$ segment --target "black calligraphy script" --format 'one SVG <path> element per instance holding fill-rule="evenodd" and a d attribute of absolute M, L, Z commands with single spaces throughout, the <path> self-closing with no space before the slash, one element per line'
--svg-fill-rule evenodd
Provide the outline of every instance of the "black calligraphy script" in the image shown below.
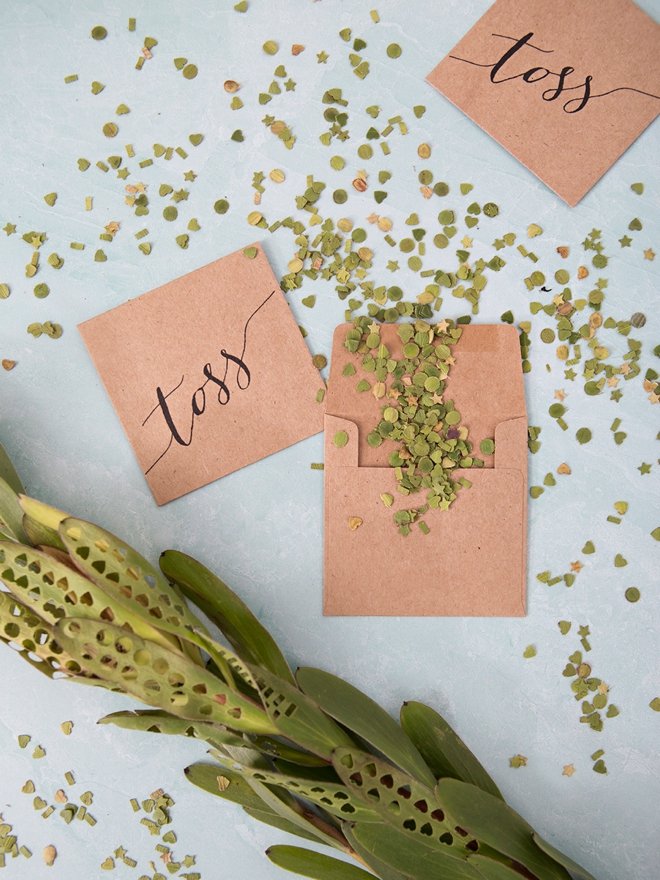
<path fill-rule="evenodd" d="M 526 48 L 544 54 L 552 54 L 554 50 L 543 49 L 531 43 L 535 32 L 530 32 L 519 38 L 494 33 L 491 36 L 514 42 L 498 60 L 491 64 L 480 63 L 453 55 L 448 57 L 477 67 L 490 69 L 490 82 L 496 85 L 519 78 L 530 85 L 547 79 L 553 86 L 542 91 L 542 99 L 547 102 L 555 101 L 567 93 L 575 91 L 578 96 L 567 99 L 562 107 L 563 111 L 569 114 L 577 113 L 584 109 L 590 100 L 607 96 L 619 91 L 630 91 L 660 100 L 660 96 L 628 86 L 617 87 L 601 93 L 595 93 L 592 89 L 593 76 L 587 75 L 582 82 L 574 85 L 568 85 L 569 78 L 576 72 L 572 66 L 565 66 L 557 72 L 542 66 L 534 66 L 517 73 L 512 73 L 514 56 Z M 522 54 L 516 60 L 521 62 Z"/>
<path fill-rule="evenodd" d="M 186 428 L 185 432 L 176 425 L 167 400 L 181 387 L 185 379 L 185 373 L 177 385 L 165 394 L 159 385 L 156 389 L 157 404 L 142 423 L 143 428 L 156 412 L 162 416 L 170 433 L 170 438 L 166 448 L 147 470 L 145 476 L 163 459 L 174 443 L 187 448 L 192 444 L 196 419 L 205 413 L 207 402 L 207 390 L 213 390 L 218 404 L 224 406 L 229 405 L 232 395 L 228 382 L 230 364 L 236 365 L 235 385 L 242 391 L 248 390 L 251 379 L 250 370 L 245 360 L 248 326 L 255 316 L 275 294 L 274 290 L 248 318 L 243 329 L 243 347 L 239 357 L 221 348 L 220 355 L 224 360 L 224 370 L 221 378 L 213 372 L 213 366 L 207 362 L 202 369 L 205 380 L 194 392 L 190 401 L 190 421 Z"/>

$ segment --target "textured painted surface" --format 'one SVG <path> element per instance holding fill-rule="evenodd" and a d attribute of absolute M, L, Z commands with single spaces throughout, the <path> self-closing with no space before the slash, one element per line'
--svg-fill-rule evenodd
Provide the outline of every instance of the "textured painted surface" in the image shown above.
<path fill-rule="evenodd" d="M 7 2 L 0 9 L 3 124 L 0 133 L 0 220 L 17 224 L 17 236 L 0 235 L 0 277 L 13 291 L 0 305 L 0 356 L 19 361 L 13 372 L 0 372 L 0 435 L 32 494 L 125 536 L 153 560 L 167 546 L 184 550 L 211 567 L 245 599 L 280 642 L 292 665 L 309 664 L 343 675 L 395 713 L 403 699 L 423 700 L 443 713 L 484 763 L 506 796 L 542 834 L 603 880 L 630 880 L 656 872 L 660 718 L 647 704 L 660 693 L 658 654 L 658 544 L 648 534 L 658 525 L 660 406 L 652 407 L 638 380 L 625 384 L 622 402 L 584 396 L 581 382 L 567 382 L 553 351 L 537 335 L 551 320 L 532 318 L 532 372 L 525 377 L 529 423 L 543 427 L 541 451 L 530 459 L 531 486 L 566 460 L 574 471 L 530 504 L 528 614 L 523 620 L 322 618 L 322 475 L 308 465 L 323 458 L 321 434 L 158 510 L 74 325 L 249 243 L 256 237 L 244 219 L 253 208 L 252 173 L 280 166 L 288 177 L 279 187 L 267 181 L 260 209 L 269 220 L 294 212 L 293 196 L 305 189 L 305 174 L 352 192 L 342 211 L 325 195 L 320 214 L 363 221 L 372 210 L 390 217 L 400 238 L 406 216 L 416 210 L 427 230 L 434 228 L 438 202 L 425 203 L 416 176 L 423 164 L 453 186 L 470 180 L 475 200 L 497 202 L 501 216 L 472 230 L 474 257 L 491 254 L 493 237 L 512 230 L 521 242 L 531 221 L 545 229 L 532 245 L 543 271 L 559 268 L 555 247 L 570 245 L 569 271 L 586 260 L 579 243 L 594 226 L 602 230 L 608 255 L 606 302 L 619 319 L 644 311 L 642 371 L 660 363 L 650 352 L 660 341 L 657 292 L 660 261 L 643 261 L 642 248 L 660 249 L 660 126 L 652 125 L 573 211 L 422 80 L 490 4 L 486 2 L 266 2 L 251 0 L 247 14 L 234 13 L 231 3 L 114 2 Z M 0 715 L 0 811 L 36 857 L 8 863 L 7 877 L 43 877 L 40 849 L 52 842 L 60 852 L 50 878 L 106 876 L 98 865 L 121 844 L 140 864 L 130 876 L 146 873 L 154 842 L 127 803 L 160 787 L 173 794 L 177 856 L 195 852 L 203 878 L 283 877 L 263 856 L 264 848 L 286 837 L 186 784 L 180 770 L 204 752 L 198 743 L 94 726 L 99 716 L 130 705 L 126 698 L 43 679 L 8 650 L 2 649 L 3 699 Z M 590 625 L 593 673 L 607 682 L 620 713 L 600 734 L 579 723 L 580 709 L 561 673 L 582 624 Z M 132 142 L 139 158 L 147 158 L 154 142 L 186 145 L 189 158 L 135 170 L 129 180 L 148 183 L 151 214 L 140 219 L 124 207 L 124 182 L 93 167 L 79 173 L 76 158 L 101 159 Z M 345 318 L 332 284 L 318 281 L 287 297 L 296 317 L 308 329 L 310 350 L 329 354 L 333 328 Z M 68 769 L 76 772 L 76 791 L 93 790 L 96 827 L 41 818 L 20 788 L 29 777 L 49 803 Z M 533 267 L 509 250 L 505 269 L 492 277 L 481 299 L 480 321 L 493 321 L 510 308 L 518 321 L 530 319 L 524 278 Z M 377 102 L 382 119 L 402 113 L 412 133 L 392 139 L 392 156 L 362 162 L 354 151 L 372 122 L 363 109 Z M 323 90 L 338 86 L 349 100 L 350 141 L 321 146 Z M 391 277 L 385 261 L 398 258 L 368 228 L 375 252 L 373 278 L 417 296 L 421 282 L 405 268 Z M 364 82 L 353 77 L 338 30 L 344 26 L 366 40 L 371 72 Z M 392 170 L 384 205 L 351 191 L 354 170 Z M 190 189 L 184 222 L 166 223 L 156 189 L 161 182 Z M 264 248 L 278 278 L 293 255 L 293 236 L 281 230 L 264 236 Z M 264 108 L 257 103 L 279 62 L 299 85 Z M 26 280 L 24 268 L 33 251 L 18 235 L 30 229 L 47 231 L 39 275 Z M 259 121 L 270 109 L 291 123 L 297 142 L 290 153 Z M 534 575 L 546 569 L 562 574 L 578 558 L 586 565 L 572 588 L 541 585 Z M 556 388 L 565 388 L 570 430 L 562 432 L 547 413 Z M 60 340 L 27 336 L 27 323 L 51 319 L 65 327 Z M 240 81 L 244 109 L 232 112 L 221 84 L 227 77 Z M 141 72 L 133 69 L 145 34 L 160 41 Z M 199 77 L 187 82 L 171 62 L 181 54 L 198 65 Z M 191 216 L 201 223 L 184 252 L 173 243 Z M 631 248 L 621 249 L 618 241 L 635 215 L 644 222 Z M 617 499 L 630 502 L 621 526 L 605 522 Z M 113 219 L 122 225 L 115 242 L 97 242 L 98 233 Z M 590 754 L 603 747 L 609 775 L 592 773 Z M 152 255 L 139 253 L 133 234 L 147 226 Z M 617 447 L 608 428 L 617 416 L 629 437 Z M 103 137 L 100 126 L 115 118 L 121 130 L 114 142 Z M 31 288 L 42 279 L 52 288 L 47 300 L 34 299 Z M 422 164 L 415 151 L 422 140 L 433 145 L 432 159 Z M 442 314 L 454 318 L 466 309 L 448 296 Z M 345 171 L 335 173 L 327 162 L 336 153 L 348 159 Z M 622 593 L 633 584 L 641 589 L 641 602 L 628 604 Z M 394 40 L 404 48 L 400 59 L 388 60 L 384 48 Z M 590 427 L 594 440 L 580 448 L 574 431 Z M 44 260 L 53 250 L 66 260 L 57 273 Z M 226 197 L 232 208 L 222 217 L 213 212 L 214 201 Z M 283 47 L 274 58 L 261 51 L 267 38 Z M 98 44 L 88 34 L 100 22 L 109 36 Z M 198 148 L 188 146 L 187 135 L 199 131 L 206 137 Z M 510 770 L 508 759 L 520 752 L 528 766 Z M 626 342 L 613 331 L 607 339 L 623 354 Z M 639 5 L 658 19 L 658 2 L 646 0 Z M 556 628 L 560 618 L 574 622 L 566 638 Z M 25 752 L 15 742 L 22 732 L 34 737 Z M 69 739 L 58 728 L 65 719 L 76 723 Z M 37 762 L 29 756 L 40 742 L 48 755 Z M 579 553 L 588 538 L 596 544 L 595 556 Z M 97 97 L 88 88 L 95 78 L 107 86 Z M 300 304 L 310 292 L 318 297 L 313 311 Z M 92 260 L 98 245 L 109 255 L 105 264 Z M 296 59 L 288 51 L 293 41 L 307 46 Z M 181 174 L 191 167 L 199 178 L 186 185 Z M 132 108 L 128 116 L 114 117 L 120 101 Z M 641 198 L 629 189 L 635 180 L 647 186 Z M 421 102 L 429 109 L 420 121 L 411 112 Z M 71 240 L 88 243 L 83 253 L 69 250 Z M 237 127 L 246 135 L 243 144 L 228 139 Z M 52 190 L 59 194 L 53 209 L 42 200 Z M 616 552 L 628 559 L 627 568 L 613 567 Z M 537 657 L 523 660 L 526 645 L 536 645 Z M 135 35 L 126 30 L 129 15 L 138 18 Z M 578 771 L 569 779 L 561 769 L 572 762 Z M 370 22 L 371 6 L 378 8 L 381 24 Z M 653 464 L 649 475 L 636 470 L 643 461 Z M 74 72 L 80 81 L 65 86 L 64 77 Z M 94 196 L 93 212 L 83 210 L 88 195 Z"/>

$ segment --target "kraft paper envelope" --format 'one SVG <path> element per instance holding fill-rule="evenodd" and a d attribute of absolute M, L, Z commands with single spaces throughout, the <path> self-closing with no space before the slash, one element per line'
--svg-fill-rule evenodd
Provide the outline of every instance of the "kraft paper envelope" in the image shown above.
<path fill-rule="evenodd" d="M 158 505 L 165 503 L 323 430 L 323 406 L 315 399 L 323 384 L 294 318 L 258 242 L 125 303 L 78 326 Z"/>
<path fill-rule="evenodd" d="M 428 76 L 427 80 L 573 207 L 660 113 L 660 25 L 629 0 L 498 0 Z"/>
<path fill-rule="evenodd" d="M 443 397 L 454 401 L 477 455 L 482 438 L 495 439 L 495 455 L 484 456 L 484 468 L 459 469 L 455 475 L 469 478 L 473 486 L 462 488 L 448 510 L 430 509 L 424 516 L 429 535 L 412 524 L 409 536 L 400 535 L 393 520 L 394 511 L 423 505 L 425 490 L 407 497 L 398 492 L 394 471 L 386 461 L 398 444 L 388 441 L 373 449 L 365 439 L 380 421 L 382 403 L 370 393 L 356 393 L 357 380 L 370 375 L 362 370 L 360 354 L 350 354 L 344 346 L 347 329 L 353 326 L 346 323 L 335 330 L 326 403 L 325 428 L 325 512 L 324 611 L 325 615 L 524 616 L 526 591 L 527 422 L 518 332 L 510 325 L 467 325 L 451 353 L 455 358 Z M 401 358 L 402 344 L 395 325 L 380 325 L 380 338 L 395 358 Z M 337 431 L 345 431 L 349 439 L 346 445 L 338 448 L 333 441 Z M 387 509 L 380 498 L 382 492 L 394 495 L 394 505 Z M 352 363 L 358 372 L 350 377 L 342 375 L 346 363 Z M 352 532 L 348 523 L 350 517 L 360 517 L 363 523 Z"/>

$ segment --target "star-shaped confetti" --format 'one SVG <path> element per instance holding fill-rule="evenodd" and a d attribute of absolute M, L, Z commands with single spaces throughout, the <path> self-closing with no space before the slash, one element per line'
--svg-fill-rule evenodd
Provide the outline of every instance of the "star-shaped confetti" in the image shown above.
<path fill-rule="evenodd" d="M 387 266 L 386 268 L 393 272 L 397 271 L 399 268 L 398 261 L 388 261 Z"/>
<path fill-rule="evenodd" d="M 608 379 L 606 384 L 610 387 L 612 387 L 616 388 L 620 380 L 617 376 L 613 376 Z"/>
<path fill-rule="evenodd" d="M 651 465 L 644 462 L 637 468 L 643 476 L 645 474 L 650 474 L 651 470 Z"/>
<path fill-rule="evenodd" d="M 447 332 L 448 326 L 448 322 L 445 318 L 442 321 L 437 324 L 437 328 L 443 333 Z"/>
<path fill-rule="evenodd" d="M 624 235 L 619 241 L 622 248 L 626 247 L 630 247 L 632 243 L 632 239 L 626 235 Z"/>
<path fill-rule="evenodd" d="M 597 229 L 593 228 L 589 235 L 592 239 L 597 239 L 601 237 L 602 235 L 602 231 Z"/>
<path fill-rule="evenodd" d="M 655 404 L 660 402 L 660 395 L 659 395 L 654 392 L 649 395 L 648 399 L 650 400 L 652 404 Z"/>
<path fill-rule="evenodd" d="M 196 178 L 197 175 L 191 170 L 188 170 L 190 171 L 184 173 L 184 179 L 187 181 L 193 182 Z"/>
<path fill-rule="evenodd" d="M 338 139 L 342 141 L 343 142 L 348 139 L 350 139 L 350 135 L 348 131 L 346 130 L 342 130 L 344 131 L 340 131 L 337 135 Z"/>
<path fill-rule="evenodd" d="M 570 563 L 571 568 L 571 572 L 573 572 L 580 573 L 580 572 L 584 566 L 579 560 L 578 561 Z"/>
<path fill-rule="evenodd" d="M 502 249 L 506 246 L 504 241 L 501 239 L 496 239 L 493 243 L 493 247 L 494 247 L 498 250 Z"/>
<path fill-rule="evenodd" d="M 295 91 L 296 84 L 297 83 L 290 78 L 284 83 L 285 87 L 285 91 Z"/>
<path fill-rule="evenodd" d="M 275 117 L 268 115 L 267 115 L 263 118 L 262 122 L 266 125 L 269 126 L 273 124 L 275 121 Z"/>
<path fill-rule="evenodd" d="M 620 370 L 622 374 L 627 375 L 630 369 L 630 364 L 627 362 L 625 362 L 621 365 Z"/>
<path fill-rule="evenodd" d="M 125 180 L 129 175 L 130 177 L 130 173 L 127 168 L 122 168 L 124 169 L 120 169 L 117 173 L 117 178 Z"/>
<path fill-rule="evenodd" d="M 441 510 L 445 511 L 449 509 L 450 504 L 449 500 L 445 499 L 444 499 L 438 504 L 438 509 Z"/>
<path fill-rule="evenodd" d="M 573 381 L 577 375 L 574 370 L 571 368 L 569 370 L 565 370 L 565 378 L 571 381 Z"/>
<path fill-rule="evenodd" d="M 567 396 L 563 390 L 561 389 L 557 389 L 556 391 L 555 389 L 554 399 L 556 399 L 562 402 L 566 397 Z"/>
<path fill-rule="evenodd" d="M 608 279 L 600 278 L 599 278 L 597 282 L 595 284 L 596 287 L 601 290 L 605 289 L 608 285 Z"/>
<path fill-rule="evenodd" d="M 372 212 L 366 219 L 371 224 L 375 223 L 380 219 L 379 216 Z"/>
<path fill-rule="evenodd" d="M 647 248 L 649 249 L 644 250 L 644 258 L 652 262 L 655 258 L 655 253 L 651 248 Z"/>
<path fill-rule="evenodd" d="M 187 868 L 189 868 L 195 865 L 196 864 L 195 857 L 190 855 L 186 855 L 186 856 L 183 860 L 182 864 Z"/>
<path fill-rule="evenodd" d="M 16 227 L 15 225 L 8 222 L 4 228 L 3 226 L 3 232 L 4 230 L 7 236 L 8 236 L 15 233 L 16 231 Z"/>
<path fill-rule="evenodd" d="M 599 694 L 603 695 L 607 695 L 609 691 L 609 685 L 608 685 L 603 682 L 601 682 L 598 686 L 598 690 Z"/>
<path fill-rule="evenodd" d="M 576 772 L 576 769 L 573 764 L 570 764 L 565 766 L 564 765 L 562 775 L 566 776 L 571 777 L 574 772 Z"/>
<path fill-rule="evenodd" d="M 558 294 L 553 297 L 552 301 L 555 306 L 559 306 L 563 304 L 564 302 L 563 296 L 560 294 Z"/>
<path fill-rule="evenodd" d="M 127 851 L 122 847 L 124 846 L 121 846 L 115 850 L 114 853 L 115 858 L 123 858 L 127 853 Z"/>
<path fill-rule="evenodd" d="M 461 242 L 465 248 L 470 248 L 472 247 L 473 239 L 469 238 L 466 234 L 461 241 Z"/>
<path fill-rule="evenodd" d="M 622 393 L 623 392 L 619 389 L 615 389 L 617 390 L 611 392 L 610 399 L 616 401 L 617 403 L 621 399 Z"/>
<path fill-rule="evenodd" d="M 454 358 L 451 356 L 450 356 L 445 359 L 445 364 L 450 365 L 454 365 L 455 363 L 455 358 Z"/>
<path fill-rule="evenodd" d="M 141 193 L 145 193 L 146 191 L 147 185 L 141 182 L 138 182 L 135 186 L 135 191 Z"/>
<path fill-rule="evenodd" d="M 527 765 L 527 757 L 518 754 L 509 759 L 510 767 L 519 768 Z"/>
<path fill-rule="evenodd" d="M 326 63 L 328 58 L 328 54 L 323 51 L 317 54 L 317 63 Z"/>
<path fill-rule="evenodd" d="M 135 196 L 131 195 L 127 195 L 125 198 L 125 204 L 129 206 L 133 207 L 135 203 Z"/>
<path fill-rule="evenodd" d="M 160 857 L 164 864 L 168 864 L 172 862 L 172 855 L 171 851 L 167 851 L 167 852 L 161 854 Z"/>
<path fill-rule="evenodd" d="M 114 236 L 119 229 L 119 223 L 115 221 L 112 221 L 104 227 L 107 233 Z"/>

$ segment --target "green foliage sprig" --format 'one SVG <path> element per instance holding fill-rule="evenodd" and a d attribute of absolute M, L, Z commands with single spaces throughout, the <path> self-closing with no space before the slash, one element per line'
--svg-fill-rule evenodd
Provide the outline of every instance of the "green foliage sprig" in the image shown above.
<path fill-rule="evenodd" d="M 216 763 L 196 763 L 184 770 L 190 782 L 243 808 L 252 817 L 305 840 L 320 843 L 352 857 L 357 865 L 301 847 L 272 846 L 267 853 L 272 862 L 294 873 L 320 880 L 361 880 L 370 876 L 397 880 L 570 880 L 568 869 L 589 880 L 595 878 L 540 837 L 525 820 L 507 805 L 494 781 L 444 719 L 431 708 L 417 702 L 403 703 L 399 724 L 375 702 L 344 680 L 318 669 L 300 668 L 294 676 L 276 642 L 237 595 L 199 562 L 175 550 L 164 552 L 158 570 L 126 543 L 105 530 L 27 497 L 6 453 L 0 445 L 0 579 L 9 592 L 0 591 L 0 637 L 43 673 L 125 693 L 149 705 L 148 709 L 112 713 L 100 721 L 126 728 L 204 739 Z M 197 606 L 221 632 L 227 645 L 216 640 L 190 607 Z"/>

